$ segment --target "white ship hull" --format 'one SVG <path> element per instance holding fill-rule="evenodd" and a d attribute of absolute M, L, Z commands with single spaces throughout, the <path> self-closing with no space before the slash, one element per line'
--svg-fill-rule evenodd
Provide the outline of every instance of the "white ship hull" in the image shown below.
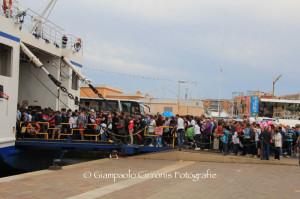
<path fill-rule="evenodd" d="M 73 100 L 69 98 L 67 93 L 61 92 L 59 88 L 48 77 L 43 70 L 35 66 L 22 51 L 20 45 L 25 44 L 38 58 L 53 77 L 60 81 L 67 90 L 69 94 L 79 98 L 80 93 L 79 89 L 80 83 L 79 81 L 77 90 L 72 88 L 72 70 L 68 65 L 64 63 L 62 57 L 68 58 L 73 64 L 75 68 L 79 71 L 81 70 L 82 51 L 73 51 L 71 43 L 71 39 L 69 39 L 69 46 L 64 48 L 59 43 L 61 37 L 54 28 L 49 28 L 49 34 L 38 37 L 28 30 L 33 27 L 29 23 L 33 23 L 32 16 L 26 15 L 31 21 L 26 21 L 23 23 L 18 23 L 16 18 L 8 17 L 4 16 L 1 9 L 0 14 L 0 50 L 5 50 L 0 52 L 0 89 L 1 94 L 5 94 L 5 97 L 0 98 L 0 162 L 9 159 L 7 156 L 12 155 L 12 151 L 15 144 L 17 124 L 17 104 L 27 106 L 39 106 L 43 108 L 51 107 L 54 110 L 59 110 L 62 108 L 69 108 L 74 110 L 79 107 L 75 104 Z M 43 34 L 47 31 L 44 29 Z"/>

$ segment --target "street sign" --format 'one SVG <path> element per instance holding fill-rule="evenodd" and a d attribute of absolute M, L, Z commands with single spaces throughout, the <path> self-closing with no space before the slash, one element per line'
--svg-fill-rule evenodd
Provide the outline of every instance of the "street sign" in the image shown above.
<path fill-rule="evenodd" d="M 259 112 L 259 97 L 257 96 L 251 96 L 250 101 L 250 112 L 251 116 L 256 116 Z"/>

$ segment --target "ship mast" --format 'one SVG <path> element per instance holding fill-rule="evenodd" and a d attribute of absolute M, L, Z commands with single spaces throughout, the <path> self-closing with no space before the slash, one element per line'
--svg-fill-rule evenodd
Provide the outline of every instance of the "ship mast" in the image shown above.
<path fill-rule="evenodd" d="M 40 16 L 45 19 L 49 19 L 48 18 L 53 10 L 57 2 L 57 0 L 49 0 L 48 4 L 43 11 Z"/>
<path fill-rule="evenodd" d="M 36 36 L 40 37 L 42 32 L 42 25 L 45 20 L 48 19 L 48 18 L 53 10 L 57 2 L 57 0 L 49 0 L 48 4 L 47 5 L 40 15 L 35 18 L 36 23 L 34 24 L 32 29 L 31 31 L 33 34 L 34 32 Z"/>

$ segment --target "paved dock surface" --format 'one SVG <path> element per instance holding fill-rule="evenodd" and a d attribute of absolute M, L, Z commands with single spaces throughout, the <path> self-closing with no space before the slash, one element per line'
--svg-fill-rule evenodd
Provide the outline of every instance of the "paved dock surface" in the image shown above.
<path fill-rule="evenodd" d="M 184 152 L 173 151 L 168 152 L 115 159 L 105 159 L 82 163 L 65 167 L 61 170 L 55 171 L 51 171 L 47 170 L 19 175 L 0 179 L 0 198 L 3 199 L 61 199 L 65 198 L 70 199 L 126 198 L 135 199 L 145 198 L 149 199 L 165 198 L 163 199 L 200 198 L 275 198 L 286 199 L 300 198 L 300 168 L 297 164 L 297 160 L 293 159 L 267 162 L 249 158 L 228 156 L 224 157 L 218 154 Z"/>

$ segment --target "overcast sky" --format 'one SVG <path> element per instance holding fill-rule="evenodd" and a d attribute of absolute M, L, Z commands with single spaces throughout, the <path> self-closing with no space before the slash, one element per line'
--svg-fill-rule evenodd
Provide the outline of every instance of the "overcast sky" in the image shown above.
<path fill-rule="evenodd" d="M 285 94 L 299 92 L 300 78 L 300 0 L 294 0 L 83 0 L 59 0 L 50 17 L 51 20 L 63 27 L 66 31 L 82 37 L 84 44 L 84 74 L 89 77 L 97 84 L 104 84 L 119 88 L 128 92 L 143 91 L 157 97 L 176 97 L 178 91 L 177 80 L 187 80 L 191 82 L 181 85 L 180 89 L 182 96 L 188 92 L 188 98 L 230 98 L 233 91 L 242 91 L 253 90 L 272 91 L 272 79 L 281 74 L 283 75 L 276 87 L 276 94 Z M 36 11 L 41 12 L 48 0 L 20 0 L 22 7 L 30 7 Z"/>

